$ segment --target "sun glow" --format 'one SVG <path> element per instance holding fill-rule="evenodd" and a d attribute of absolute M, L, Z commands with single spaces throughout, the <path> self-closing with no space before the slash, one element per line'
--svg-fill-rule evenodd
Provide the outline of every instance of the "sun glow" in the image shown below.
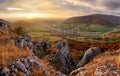
<path fill-rule="evenodd" d="M 51 17 L 51 15 L 42 13 L 21 13 L 21 15 L 20 13 L 18 17 L 22 18 L 22 17 L 30 19 L 33 18 L 42 18 Z"/>
<path fill-rule="evenodd" d="M 6 18 L 18 18 L 27 19 L 40 18 L 49 18 L 54 16 L 49 14 L 43 13 L 13 13 L 11 14 L 4 14 L 0 15 L 1 17 Z"/>

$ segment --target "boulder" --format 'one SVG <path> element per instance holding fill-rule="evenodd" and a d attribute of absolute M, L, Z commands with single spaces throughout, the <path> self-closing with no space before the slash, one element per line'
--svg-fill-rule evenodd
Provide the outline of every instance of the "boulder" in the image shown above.
<path fill-rule="evenodd" d="M 36 42 L 38 41 L 32 41 L 32 45 L 33 45 L 32 49 L 31 49 L 35 55 L 36 56 L 39 58 L 41 58 L 48 54 L 49 53 L 48 50 L 49 49 L 51 48 L 50 42 L 47 40 L 42 40 L 44 41 L 39 42 L 41 41 Z"/>
<path fill-rule="evenodd" d="M 2 19 L 0 19 L 0 37 L 4 37 L 5 41 L 7 37 L 8 38 L 10 34 L 10 30 L 9 23 L 6 21 Z"/>
<path fill-rule="evenodd" d="M 87 74 L 87 72 L 85 68 L 83 67 L 81 67 L 77 69 L 72 71 L 70 74 L 70 76 L 86 76 Z"/>
<path fill-rule="evenodd" d="M 18 36 L 20 37 L 15 38 L 15 45 L 20 48 L 24 48 L 26 45 L 26 44 L 25 40 L 23 36 Z"/>
<path fill-rule="evenodd" d="M 89 48 L 85 53 L 83 57 L 79 63 L 77 65 L 78 68 L 83 66 L 89 62 L 96 56 L 99 54 L 100 54 L 100 49 L 96 47 L 91 47 L 93 48 Z"/>
<path fill-rule="evenodd" d="M 8 22 L 2 19 L 0 19 L 0 30 L 5 31 L 9 31 L 9 29 Z"/>
<path fill-rule="evenodd" d="M 30 35 L 29 34 L 25 34 L 24 36 L 23 34 L 23 38 L 24 38 L 26 42 L 28 42 L 32 41 L 32 39 Z"/>
<path fill-rule="evenodd" d="M 0 67 L 0 76 L 16 76 L 16 74 L 12 71 L 10 71 L 7 67 L 3 66 L 4 67 Z"/>
<path fill-rule="evenodd" d="M 27 34 L 25 35 L 16 37 L 14 40 L 16 46 L 20 48 L 24 48 L 27 47 L 32 48 L 33 46 L 31 40 L 31 36 Z"/>

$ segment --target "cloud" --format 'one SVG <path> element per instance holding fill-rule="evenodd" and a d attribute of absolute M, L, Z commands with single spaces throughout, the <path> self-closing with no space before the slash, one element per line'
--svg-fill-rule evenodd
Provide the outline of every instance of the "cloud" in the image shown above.
<path fill-rule="evenodd" d="M 19 11 L 24 10 L 22 8 L 10 7 L 6 7 L 7 10 L 12 11 Z"/>
<path fill-rule="evenodd" d="M 105 7 L 105 8 L 109 10 L 113 10 L 119 8 L 120 6 L 120 0 L 100 0 L 100 5 Z"/>
<path fill-rule="evenodd" d="M 17 0 L 0 0 L 0 3 L 13 3 L 19 1 Z"/>
<path fill-rule="evenodd" d="M 75 5 L 83 6 L 92 8 L 93 9 L 101 9 L 99 10 L 104 9 L 113 10 L 120 7 L 120 0 L 65 0 L 65 1 Z"/>
<path fill-rule="evenodd" d="M 36 13 L 43 13 L 56 16 L 67 17 L 81 15 L 93 14 L 95 13 L 104 14 L 119 15 L 120 11 L 120 0 L 0 0 L 0 14 L 5 13 L 3 14 L 7 13 L 5 14 L 11 13 L 12 15 L 12 13 L 16 14 L 20 12 L 24 14 L 29 13 L 29 14 Z"/>

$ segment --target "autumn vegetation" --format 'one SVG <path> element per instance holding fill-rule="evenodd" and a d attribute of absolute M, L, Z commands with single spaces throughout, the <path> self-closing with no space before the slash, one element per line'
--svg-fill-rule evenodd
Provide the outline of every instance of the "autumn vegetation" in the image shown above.
<path fill-rule="evenodd" d="M 114 60 L 114 64 L 115 63 L 117 67 L 120 67 L 120 54 L 119 47 L 120 49 L 120 44 L 119 42 L 113 43 L 101 43 L 95 42 L 97 43 L 88 42 L 84 42 L 72 40 L 68 39 L 69 46 L 71 50 L 70 50 L 74 59 L 75 59 L 76 63 L 79 62 L 79 61 L 82 57 L 87 49 L 94 46 L 100 48 L 102 52 L 101 55 L 97 56 L 95 59 L 85 66 L 88 71 L 89 71 L 89 75 L 92 76 L 94 71 L 96 70 L 94 69 L 98 66 L 105 64 L 106 61 L 108 61 L 108 63 L 112 63 Z M 0 66 L 4 66 L 4 65 L 8 66 L 7 65 L 10 61 L 24 57 L 29 57 L 34 59 L 34 57 L 30 56 L 30 51 L 27 47 L 23 49 L 21 49 L 17 47 L 14 45 L 14 41 L 13 40 L 9 40 L 7 39 L 11 37 L 12 36 L 21 35 L 26 33 L 26 31 L 20 27 L 16 28 L 15 28 L 13 32 L 17 32 L 15 33 L 11 33 L 0 31 L 0 36 L 1 34 L 0 41 L 0 59 L 1 57 L 0 62 Z M 46 58 L 44 58 L 40 60 L 37 61 L 44 63 L 46 68 L 50 71 L 55 71 L 55 68 L 50 65 L 48 61 L 48 58 L 44 57 Z M 43 76 L 43 71 L 39 69 L 34 69 L 33 73 L 32 71 L 33 76 L 37 76 L 38 75 Z M 54 47 L 50 50 L 49 54 L 54 53 L 56 52 L 53 50 L 57 50 L 54 48 L 55 46 L 56 41 L 51 41 L 53 46 Z M 41 38 L 32 38 L 36 40 L 41 40 Z M 20 76 L 23 74 L 19 74 Z M 93 64 L 94 68 L 92 66 Z M 105 60 L 104 58 L 105 56 Z"/>

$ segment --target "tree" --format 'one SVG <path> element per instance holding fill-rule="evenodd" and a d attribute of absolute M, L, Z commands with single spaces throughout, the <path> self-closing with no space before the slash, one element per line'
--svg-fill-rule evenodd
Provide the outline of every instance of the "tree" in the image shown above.
<path fill-rule="evenodd" d="M 12 30 L 15 34 L 20 35 L 25 35 L 27 32 L 23 27 L 19 26 L 17 27 L 16 27 Z"/>

